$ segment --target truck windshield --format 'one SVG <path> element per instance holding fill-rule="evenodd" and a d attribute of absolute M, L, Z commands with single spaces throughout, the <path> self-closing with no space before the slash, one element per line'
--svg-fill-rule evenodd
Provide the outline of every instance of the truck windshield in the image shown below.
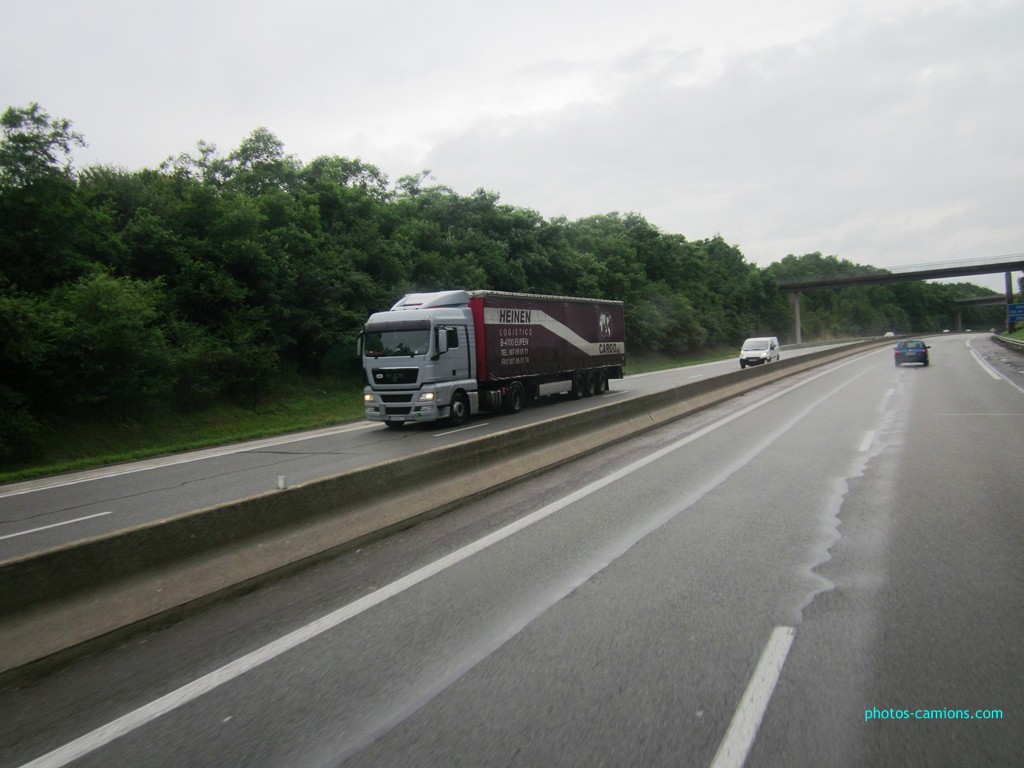
<path fill-rule="evenodd" d="M 366 357 L 407 357 L 424 355 L 428 352 L 430 338 L 429 327 L 415 327 L 399 329 L 377 329 L 367 328 L 364 333 L 364 349 Z"/>

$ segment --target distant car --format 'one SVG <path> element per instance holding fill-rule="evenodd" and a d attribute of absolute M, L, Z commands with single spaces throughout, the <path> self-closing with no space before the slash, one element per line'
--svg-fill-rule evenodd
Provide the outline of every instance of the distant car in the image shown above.
<path fill-rule="evenodd" d="M 885 339 L 886 338 L 892 338 L 896 335 L 893 331 L 889 331 L 884 334 Z"/>
<path fill-rule="evenodd" d="M 910 363 L 920 363 L 924 366 L 929 366 L 929 346 L 920 340 L 905 340 L 897 343 L 894 349 L 894 362 L 897 367 Z"/>
<path fill-rule="evenodd" d="M 765 364 L 780 360 L 779 348 L 780 346 L 777 337 L 755 337 L 746 339 L 741 348 L 739 360 L 740 367 L 744 368 L 748 365 Z"/>

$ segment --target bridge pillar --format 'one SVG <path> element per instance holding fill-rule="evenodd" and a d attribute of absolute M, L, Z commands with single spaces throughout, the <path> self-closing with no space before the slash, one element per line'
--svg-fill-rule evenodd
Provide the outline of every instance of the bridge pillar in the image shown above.
<path fill-rule="evenodd" d="M 1007 309 L 1006 320 L 1007 333 L 1014 333 L 1016 330 L 1016 323 L 1011 321 L 1010 322 L 1009 305 L 1013 303 L 1014 295 L 1013 288 L 1012 273 L 1008 271 L 1005 274 L 1005 284 Z"/>
<path fill-rule="evenodd" d="M 800 292 L 791 292 L 789 296 L 790 307 L 794 317 L 795 335 L 795 339 L 794 343 L 798 344 L 802 343 L 801 321 L 800 312 Z"/>

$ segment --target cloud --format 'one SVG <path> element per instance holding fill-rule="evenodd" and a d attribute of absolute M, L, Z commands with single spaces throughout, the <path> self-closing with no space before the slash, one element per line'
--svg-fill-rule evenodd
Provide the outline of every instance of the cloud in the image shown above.
<path fill-rule="evenodd" d="M 545 115 L 482 120 L 437 145 L 424 160 L 440 180 L 462 190 L 480 185 L 500 192 L 506 201 L 571 218 L 615 210 L 639 212 L 663 229 L 698 238 L 720 233 L 762 265 L 791 253 L 822 251 L 863 263 L 892 266 L 944 256 L 951 259 L 994 255 L 1022 250 L 1024 225 L 1014 211 L 1024 199 L 1024 119 L 1015 93 L 1024 70 L 1024 51 L 1013 39 L 1013 30 L 1024 28 L 1024 14 L 1018 4 L 982 4 L 920 12 L 882 21 L 863 21 L 794 43 L 746 52 L 731 58 L 711 82 L 692 78 L 700 58 L 695 50 L 637 50 L 614 61 L 609 79 L 622 84 L 614 98 L 567 106 Z"/>

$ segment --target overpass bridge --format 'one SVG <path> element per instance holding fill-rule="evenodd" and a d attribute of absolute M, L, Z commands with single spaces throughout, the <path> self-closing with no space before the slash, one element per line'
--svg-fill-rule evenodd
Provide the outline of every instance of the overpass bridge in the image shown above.
<path fill-rule="evenodd" d="M 803 291 L 825 288 L 836 288 L 945 278 L 987 274 L 1005 273 L 1005 297 L 981 297 L 959 301 L 960 305 L 1012 303 L 1013 291 L 1012 272 L 1024 270 L 1024 253 L 978 259 L 920 264 L 863 274 L 779 281 L 778 288 L 789 295 L 790 303 L 794 316 L 796 343 L 800 343 L 802 339 L 800 316 L 800 296 Z M 1011 332 L 1015 329 L 1007 311 L 1007 326 Z"/>

